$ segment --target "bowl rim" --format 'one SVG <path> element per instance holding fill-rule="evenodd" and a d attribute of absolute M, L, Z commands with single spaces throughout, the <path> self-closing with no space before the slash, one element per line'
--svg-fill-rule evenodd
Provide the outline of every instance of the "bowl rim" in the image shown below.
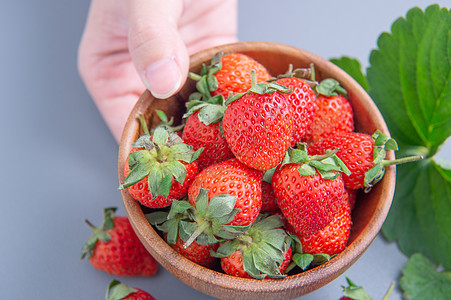
<path fill-rule="evenodd" d="M 377 236 L 388 213 L 394 195 L 396 171 L 394 166 L 390 166 L 386 170 L 384 177 L 378 184 L 383 184 L 375 211 L 370 220 L 355 239 L 340 253 L 327 262 L 314 268 L 298 274 L 288 276 L 282 279 L 275 279 L 267 278 L 263 280 L 242 278 L 229 275 L 203 267 L 187 259 L 179 254 L 166 243 L 147 221 L 143 212 L 137 201 L 130 197 L 127 190 L 121 190 L 124 207 L 131 224 L 141 241 L 151 255 L 171 273 L 180 280 L 201 292 L 212 295 L 209 289 L 199 286 L 199 281 L 229 290 L 236 289 L 238 283 L 241 292 L 272 294 L 289 293 L 288 290 L 296 290 L 292 295 L 299 296 L 309 293 L 327 284 L 346 271 L 366 250 Z M 319 56 L 308 51 L 294 47 L 277 43 L 252 41 L 248 42 L 240 42 L 213 47 L 193 54 L 190 58 L 190 66 L 208 61 L 215 54 L 220 51 L 226 53 L 247 51 L 251 45 L 253 51 L 268 50 L 268 47 L 293 55 L 303 55 L 311 61 L 320 62 L 328 67 L 332 73 L 337 74 L 343 87 L 352 85 L 354 90 L 354 97 L 359 99 L 368 109 L 377 113 L 374 117 L 380 130 L 385 134 L 389 134 L 387 126 L 379 110 L 368 94 L 355 80 L 339 67 Z M 120 142 L 118 160 L 118 171 L 119 183 L 124 180 L 123 169 L 125 161 L 125 156 L 129 151 L 133 142 L 132 137 L 128 132 L 136 132 L 140 127 L 135 117 L 148 106 L 147 101 L 152 98 L 149 92 L 145 91 L 134 106 L 127 120 Z M 387 159 L 394 159 L 394 154 L 390 150 L 387 154 Z"/>

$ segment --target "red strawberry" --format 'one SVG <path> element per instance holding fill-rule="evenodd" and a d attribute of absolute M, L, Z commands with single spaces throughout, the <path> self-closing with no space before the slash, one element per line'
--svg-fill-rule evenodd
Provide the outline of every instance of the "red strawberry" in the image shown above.
<path fill-rule="evenodd" d="M 345 188 L 346 191 L 348 196 L 348 202 L 350 206 L 351 212 L 354 209 L 357 197 L 357 190 L 353 189 L 351 189 Z"/>
<path fill-rule="evenodd" d="M 313 121 L 314 115 L 317 109 L 317 102 L 315 93 L 308 83 L 302 79 L 294 77 L 280 78 L 275 82 L 293 90 L 290 93 L 286 95 L 292 107 L 294 127 L 293 136 L 291 142 L 291 146 L 295 146 L 296 143 L 305 138 L 305 136 Z"/>
<path fill-rule="evenodd" d="M 197 160 L 198 167 L 200 171 L 209 166 L 216 163 L 233 158 L 234 156 L 230 149 L 224 136 L 221 132 L 219 122 L 207 125 L 202 122 L 199 117 L 199 111 L 197 111 L 187 117 L 182 137 L 185 143 L 192 146 L 195 151 L 201 148 L 204 149 Z"/>
<path fill-rule="evenodd" d="M 341 92 L 345 94 L 345 90 L 338 86 L 338 82 L 331 79 L 326 79 L 317 86 L 316 89 L 323 93 L 317 96 L 317 108 L 313 116 L 312 122 L 306 134 L 305 141 L 309 144 L 318 142 L 328 137 L 338 134 L 351 132 L 354 130 L 353 111 L 352 107 L 348 100 L 341 94 L 334 91 L 338 89 Z M 329 82 L 333 86 L 325 92 L 323 86 Z"/>
<path fill-rule="evenodd" d="M 104 211 L 105 218 L 100 228 L 96 228 L 86 220 L 86 223 L 93 229 L 93 233 L 86 244 L 83 246 L 81 258 L 87 257 L 94 268 L 98 269 L 117 276 L 149 276 L 154 275 L 158 271 L 159 265 L 144 247 L 135 233 L 127 217 L 118 216 L 114 216 L 115 208 L 106 208 Z"/>
<path fill-rule="evenodd" d="M 164 233 L 165 241 L 175 250 L 187 258 L 199 264 L 210 268 L 214 266 L 218 260 L 214 257 L 212 257 L 210 252 L 216 250 L 219 246 L 219 242 L 227 238 L 234 238 L 234 235 L 228 230 L 233 227 L 227 224 L 239 213 L 235 207 L 236 197 L 224 194 L 217 195 L 209 199 L 207 189 L 200 189 L 196 199 L 196 207 L 184 200 L 174 200 L 169 211 L 170 212 L 160 211 L 153 212 L 146 215 L 147 220 L 158 229 Z"/>
<path fill-rule="evenodd" d="M 201 189 L 209 189 L 208 196 L 210 200 L 217 195 L 226 194 L 231 195 L 236 197 L 235 208 L 240 209 L 239 213 L 235 216 L 233 220 L 230 224 L 238 226 L 246 226 L 253 222 L 257 217 L 261 208 L 261 200 L 262 194 L 261 185 L 263 176 L 261 172 L 248 167 L 235 158 L 223 162 L 209 166 L 197 175 L 193 181 L 188 191 L 188 198 L 190 203 L 196 207 L 196 199 Z"/>
<path fill-rule="evenodd" d="M 231 53 L 226 55 L 219 51 L 211 60 L 208 66 L 204 65 L 201 70 L 200 74 L 189 73 L 189 77 L 197 82 L 196 86 L 199 94 L 205 100 L 212 96 L 216 96 L 220 95 L 226 98 L 232 93 L 245 93 L 252 85 L 252 80 L 251 71 L 255 71 L 256 82 L 261 83 L 271 78 L 265 67 L 249 56 L 239 53 Z M 194 98 L 200 99 L 199 95 Z"/>
<path fill-rule="evenodd" d="M 298 235 L 299 238 L 302 245 L 303 252 L 310 254 L 325 254 L 332 255 L 337 254 L 344 250 L 346 246 L 350 234 L 351 222 L 351 214 L 350 207 L 346 199 L 343 199 L 332 221 L 321 230 L 314 234 L 308 236 L 302 235 Z"/>
<path fill-rule="evenodd" d="M 277 168 L 273 175 L 272 183 L 279 207 L 289 223 L 299 232 L 304 235 L 312 235 L 324 228 L 327 224 L 331 222 L 338 208 L 340 202 L 345 195 L 344 187 L 342 178 L 339 173 L 345 168 L 336 156 L 332 152 L 323 157 L 317 156 L 308 156 L 306 152 L 298 149 L 290 149 L 288 153 L 290 157 L 290 162 L 282 165 Z"/>
<path fill-rule="evenodd" d="M 273 190 L 272 184 L 264 181 L 262 181 L 262 202 L 261 213 L 274 213 L 279 211 L 280 210 L 277 204 L 277 200 Z"/>
<path fill-rule="evenodd" d="M 243 256 L 241 251 L 238 250 L 233 253 L 227 257 L 221 258 L 221 266 L 224 272 L 230 275 L 238 277 L 247 278 L 254 278 L 248 274 L 244 269 L 243 264 Z M 282 275 L 284 271 L 288 266 L 291 260 L 292 250 L 290 246 L 284 254 L 284 259 L 282 263 L 279 267 L 279 271 Z"/>
<path fill-rule="evenodd" d="M 352 132 L 331 137 L 309 147 L 309 152 L 312 154 L 323 154 L 328 149 L 338 148 L 337 156 L 339 156 L 351 171 L 351 176 L 343 176 L 346 188 L 353 189 L 364 188 L 365 173 L 374 166 L 373 160 L 374 142 L 371 136 L 366 134 Z"/>
<path fill-rule="evenodd" d="M 219 260 L 216 258 L 211 256 L 210 252 L 211 250 L 216 251 L 219 246 L 219 242 L 211 245 L 201 245 L 194 241 L 187 247 L 184 247 L 185 243 L 179 236 L 174 244 L 170 244 L 171 247 L 179 253 L 188 259 L 198 264 L 208 268 L 213 268 Z"/>
<path fill-rule="evenodd" d="M 172 182 L 169 193 L 166 197 L 161 196 L 153 197 L 149 190 L 148 177 L 145 177 L 135 184 L 127 188 L 131 196 L 145 206 L 155 208 L 161 208 L 166 207 L 171 205 L 173 199 L 179 199 L 186 195 L 189 186 L 198 172 L 197 164 L 196 160 L 190 163 L 183 162 L 185 161 L 180 161 L 181 164 L 183 164 L 186 170 L 186 175 L 184 183 L 182 184 L 175 180 L 172 180 Z M 129 175 L 131 171 L 129 167 L 128 157 L 124 166 L 124 175 L 125 177 Z M 130 153 L 132 153 L 136 151 L 143 150 L 143 148 L 139 148 L 137 149 L 132 149 Z"/>
<path fill-rule="evenodd" d="M 290 91 L 284 87 L 274 83 L 269 83 L 268 85 L 258 84 L 253 86 L 248 92 L 242 95 L 228 99 L 228 105 L 223 118 L 223 131 L 230 148 L 236 157 L 242 162 L 252 168 L 260 170 L 268 170 L 278 165 L 284 156 L 291 142 L 293 130 L 293 124 L 290 106 L 284 94 L 280 93 Z"/>
<path fill-rule="evenodd" d="M 338 149 L 337 155 L 345 164 L 351 172 L 349 175 L 342 175 L 346 188 L 353 189 L 365 188 L 369 189 L 383 177 L 385 170 L 385 166 L 395 164 L 399 164 L 423 158 L 419 156 L 408 157 L 391 161 L 384 160 L 385 158 L 386 150 L 397 150 L 398 146 L 394 140 L 383 134 L 377 130 L 373 136 L 366 134 L 353 132 L 341 134 L 331 137 L 309 147 L 310 154 L 322 154 L 331 149 Z"/>
<path fill-rule="evenodd" d="M 256 82 L 259 83 L 264 82 L 271 77 L 265 67 L 249 56 L 239 53 L 232 53 L 223 56 L 221 59 L 222 67 L 215 75 L 218 82 L 218 86 L 216 90 L 212 91 L 212 95 L 216 95 L 220 94 L 227 98 L 230 92 L 237 93 L 242 93 L 247 91 L 252 86 L 251 71 L 254 70 L 256 74 Z"/>
<path fill-rule="evenodd" d="M 142 117 L 141 122 L 145 133 L 135 142 L 124 166 L 124 172 L 125 178 L 124 182 L 120 185 L 120 189 L 128 188 L 130 194 L 143 205 L 154 208 L 159 207 L 165 207 L 170 205 L 173 199 L 179 199 L 185 195 L 190 184 L 197 172 L 197 164 L 196 159 L 202 150 L 193 151 L 191 146 L 184 144 L 182 139 L 175 133 L 169 131 L 162 126 L 157 127 L 151 136 Z"/>
<path fill-rule="evenodd" d="M 155 300 L 155 298 L 148 293 L 140 289 L 130 287 L 116 280 L 113 280 L 108 287 L 105 299 L 108 300 Z"/>
<path fill-rule="evenodd" d="M 237 237 L 222 244 L 213 255 L 221 258 L 221 266 L 224 272 L 230 275 L 240 277 L 262 279 L 266 277 L 279 278 L 286 276 L 284 272 L 291 260 L 292 250 L 290 240 L 285 231 L 281 228 L 283 224 L 279 217 L 275 215 L 267 217 L 261 215 L 251 226 L 251 227 L 242 233 L 237 235 Z"/>

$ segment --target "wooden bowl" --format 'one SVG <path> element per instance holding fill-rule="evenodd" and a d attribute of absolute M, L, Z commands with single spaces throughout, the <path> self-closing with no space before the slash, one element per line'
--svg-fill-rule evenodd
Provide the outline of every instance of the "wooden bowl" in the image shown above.
<path fill-rule="evenodd" d="M 345 272 L 365 251 L 377 235 L 385 219 L 392 201 L 395 185 L 395 167 L 388 167 L 384 177 L 368 194 L 360 193 L 353 213 L 351 233 L 347 248 L 329 261 L 310 270 L 281 279 L 266 279 L 262 280 L 238 278 L 205 268 L 186 259 L 171 248 L 160 236 L 147 221 L 139 203 L 130 196 L 127 190 L 122 190 L 123 203 L 131 223 L 141 241 L 154 258 L 165 268 L 177 278 L 194 289 L 211 296 L 224 299 L 287 299 L 302 296 L 324 286 Z M 309 52 L 284 45 L 265 42 L 241 42 L 208 49 L 195 54 L 190 58 L 190 70 L 199 73 L 202 63 L 208 62 L 219 50 L 225 53 L 238 52 L 249 55 L 267 67 L 272 76 L 285 73 L 289 64 L 293 64 L 295 68 L 308 67 L 310 63 L 314 63 L 318 80 L 326 78 L 335 78 L 348 92 L 349 100 L 354 110 L 355 131 L 371 134 L 377 129 L 387 134 L 389 133 L 385 122 L 378 109 L 364 89 L 345 72 L 330 62 Z M 185 102 L 189 94 L 195 90 L 194 81 L 188 80 L 179 93 L 166 100 L 156 99 L 147 91 L 142 94 L 131 113 L 125 126 L 119 148 L 118 165 L 119 183 L 124 180 L 123 167 L 132 144 L 141 133 L 138 118 L 139 114 L 144 114 L 151 127 L 159 123 L 159 119 L 154 109 L 164 110 L 167 115 L 175 117 L 175 123 L 180 123 L 185 109 Z M 394 154 L 389 150 L 387 159 L 394 159 Z"/>

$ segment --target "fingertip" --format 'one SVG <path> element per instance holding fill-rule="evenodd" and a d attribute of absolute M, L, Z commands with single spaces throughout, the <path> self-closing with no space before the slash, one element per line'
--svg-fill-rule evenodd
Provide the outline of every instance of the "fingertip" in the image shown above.
<path fill-rule="evenodd" d="M 143 74 L 142 79 L 147 88 L 151 93 L 155 97 L 161 99 L 165 99 L 171 96 L 177 92 L 181 86 L 182 82 L 182 72 L 179 66 L 176 61 L 175 57 L 171 57 L 169 58 L 163 58 L 152 63 L 144 70 Z"/>

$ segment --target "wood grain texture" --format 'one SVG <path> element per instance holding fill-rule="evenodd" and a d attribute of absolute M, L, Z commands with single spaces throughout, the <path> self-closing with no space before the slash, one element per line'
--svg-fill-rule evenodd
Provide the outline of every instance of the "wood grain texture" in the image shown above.
<path fill-rule="evenodd" d="M 359 193 L 359 199 L 353 212 L 353 223 L 347 248 L 328 262 L 320 266 L 302 273 L 290 275 L 283 279 L 266 279 L 262 280 L 238 278 L 224 274 L 218 271 L 207 269 L 188 260 L 173 250 L 148 223 L 138 202 L 131 198 L 126 190 L 121 191 L 125 209 L 133 227 L 144 245 L 160 264 L 182 282 L 205 294 L 222 299 L 289 299 L 304 295 L 322 287 L 344 273 L 366 250 L 379 232 L 389 210 L 393 197 L 395 185 L 395 166 L 387 167 L 384 178 L 377 184 L 369 194 Z M 330 62 L 316 55 L 303 50 L 284 45 L 265 42 L 242 42 L 207 49 L 192 56 L 190 62 L 190 71 L 199 72 L 202 63 L 207 63 L 219 50 L 225 53 L 238 52 L 249 55 L 267 67 L 272 76 L 285 73 L 289 64 L 293 64 L 295 68 L 308 66 L 314 63 L 318 81 L 325 78 L 335 78 L 348 92 L 349 100 L 353 106 L 356 131 L 371 134 L 377 129 L 389 135 L 385 121 L 374 103 L 365 91 L 345 72 Z M 126 124 L 120 144 L 118 159 L 118 170 L 119 182 L 124 181 L 123 166 L 132 144 L 140 134 L 138 117 L 142 112 L 150 121 L 150 126 L 154 126 L 160 121 L 154 112 L 156 108 L 165 111 L 168 116 L 174 116 L 176 124 L 180 122 L 185 109 L 185 102 L 189 94 L 195 90 L 193 81 L 189 79 L 178 94 L 168 99 L 162 100 L 156 99 L 147 91 L 142 94 L 131 113 Z M 394 159 L 394 154 L 390 150 L 387 154 L 387 159 Z"/>

